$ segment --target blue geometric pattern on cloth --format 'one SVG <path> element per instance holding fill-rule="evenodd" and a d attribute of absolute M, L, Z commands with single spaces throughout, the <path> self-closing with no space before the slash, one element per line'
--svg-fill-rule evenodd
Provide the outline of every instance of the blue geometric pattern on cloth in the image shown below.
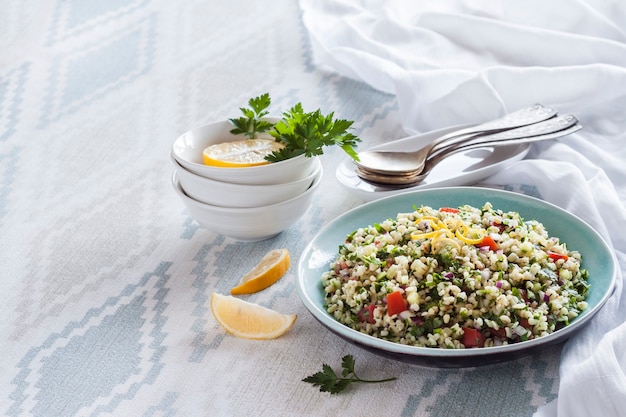
<path fill-rule="evenodd" d="M 147 407 L 147 409 L 141 417 L 163 416 L 165 417 L 169 416 L 173 416 L 177 414 L 176 410 L 173 406 L 176 400 L 180 394 L 172 392 L 167 392 L 158 405 Z"/>
<path fill-rule="evenodd" d="M 467 389 L 468 386 L 479 386 L 484 387 L 483 395 L 488 398 L 481 405 L 493 403 L 490 408 L 496 409 L 499 404 L 506 400 L 502 393 L 515 393 L 517 401 L 511 402 L 508 415 L 514 416 L 531 415 L 532 413 L 528 406 L 532 401 L 533 394 L 519 386 L 519 381 L 524 381 L 524 373 L 529 371 L 514 361 L 498 365 L 499 372 L 486 373 L 483 369 L 478 368 L 469 370 L 461 374 L 454 370 L 437 370 L 427 381 L 419 393 L 410 395 L 400 416 L 405 417 L 415 416 L 421 405 L 432 404 L 424 406 L 430 417 L 451 416 L 485 415 L 485 409 L 472 409 L 468 404 L 475 404 L 469 396 L 476 394 L 472 391 Z M 555 399 L 557 395 L 550 392 L 551 386 L 558 375 L 554 373 L 549 375 L 547 363 L 539 358 L 530 364 L 530 369 L 535 375 L 534 381 L 540 381 L 537 393 L 549 401 Z M 450 387 L 442 392 L 436 393 L 436 388 L 443 386 Z M 433 402 L 433 397 L 439 398 Z"/>
<path fill-rule="evenodd" d="M 0 154 L 0 225 L 2 225 L 5 216 L 8 212 L 8 199 L 9 195 L 12 190 L 12 186 L 15 176 L 18 157 L 16 151 L 13 154 L 5 155 Z"/>
<path fill-rule="evenodd" d="M 21 370 L 11 383 L 18 386 L 9 398 L 14 402 L 8 412 L 8 416 L 28 415 L 45 417 L 69 415 L 97 415 L 102 412 L 115 410 L 117 405 L 124 400 L 132 399 L 142 386 L 154 382 L 164 365 L 161 358 L 165 350 L 163 343 L 166 334 L 161 331 L 166 319 L 164 313 L 168 305 L 164 300 L 169 291 L 166 285 L 170 276 L 165 273 L 171 264 L 163 262 L 152 273 L 146 273 L 135 285 L 127 285 L 118 296 L 108 298 L 102 306 L 90 309 L 80 321 L 69 323 L 62 332 L 51 334 L 41 346 L 31 348 L 17 365 Z M 164 406 L 172 402 L 168 400 Z"/>
<path fill-rule="evenodd" d="M 21 105 L 24 87 L 29 67 L 29 64 L 25 63 L 14 69 L 7 72 L 3 78 L 0 78 L 0 143 L 4 141 L 14 133 L 19 120 L 18 117 L 21 110 Z"/>
<path fill-rule="evenodd" d="M 343 78 L 334 84 L 334 88 L 330 85 L 320 90 L 326 93 L 331 91 L 339 97 L 351 97 L 351 100 L 345 102 L 345 106 L 342 110 L 342 117 L 360 122 L 359 129 L 371 128 L 375 123 L 381 120 L 385 120 L 391 112 L 398 110 L 398 103 L 393 100 L 393 96 L 383 92 L 364 87 L 362 83 L 348 78 Z M 368 105 L 373 100 L 379 103 L 384 103 L 372 117 L 363 118 L 367 110 Z M 327 81 L 326 76 L 323 80 Z"/>
<path fill-rule="evenodd" d="M 86 31 L 91 29 L 97 24 L 103 24 L 109 21 L 119 18 L 124 15 L 134 11 L 148 3 L 148 0 L 110 0 L 98 2 L 87 2 L 79 0 L 59 1 L 54 11 L 51 27 L 51 33 L 48 41 L 48 45 L 52 44 L 70 37 L 74 37 Z"/>
<path fill-rule="evenodd" d="M 130 83 L 138 77 L 148 72 L 153 65 L 155 26 L 156 15 L 152 15 L 123 30 L 117 37 L 104 39 L 98 44 L 85 45 L 78 51 L 58 56 L 53 59 L 53 67 L 45 97 L 43 115 L 39 128 L 47 126 L 49 122 L 56 120 L 67 114 L 71 114 L 105 95 L 109 95 Z"/>
<path fill-rule="evenodd" d="M 200 225 L 194 220 L 189 215 L 186 219 L 183 225 L 182 224 L 183 231 L 180 236 L 181 239 L 191 239 L 196 231 L 200 229 Z M 185 210 L 182 211 L 188 216 L 188 212 Z"/>

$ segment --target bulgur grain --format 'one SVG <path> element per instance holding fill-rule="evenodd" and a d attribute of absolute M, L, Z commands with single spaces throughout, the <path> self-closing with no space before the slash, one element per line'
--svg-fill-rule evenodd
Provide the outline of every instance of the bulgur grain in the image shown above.
<path fill-rule="evenodd" d="M 586 298 L 589 287 L 586 270 L 581 267 L 581 255 L 548 233 L 544 226 L 536 220 L 525 221 L 517 212 L 496 210 L 488 202 L 479 208 L 465 205 L 455 209 L 437 210 L 425 205 L 374 225 L 360 228 L 349 235 L 341 246 L 337 257 L 322 277 L 326 310 L 342 323 L 366 334 L 403 344 L 428 347 L 463 348 L 464 329 L 471 328 L 479 329 L 484 337 L 484 346 L 497 346 L 544 336 L 565 326 L 587 307 Z M 386 295 L 398 291 L 406 301 L 406 311 L 390 316 L 387 312 Z M 498 248 L 490 248 L 485 242 L 488 237 Z"/>

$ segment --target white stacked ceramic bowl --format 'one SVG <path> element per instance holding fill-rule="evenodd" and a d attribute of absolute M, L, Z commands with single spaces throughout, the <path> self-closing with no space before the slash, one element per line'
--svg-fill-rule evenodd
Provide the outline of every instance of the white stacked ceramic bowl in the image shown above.
<path fill-rule="evenodd" d="M 319 159 L 302 156 L 279 162 L 249 167 L 229 168 L 204 165 L 202 153 L 204 149 L 212 144 L 245 139 L 244 136 L 231 134 L 232 125 L 227 121 L 215 123 L 189 131 L 178 137 L 172 146 L 171 157 L 175 169 L 172 178 L 172 186 L 183 202 L 192 218 L 206 228 L 220 234 L 242 241 L 255 241 L 267 239 L 276 235 L 298 220 L 306 211 L 311 203 L 313 194 L 321 182 L 323 171 Z"/>
<path fill-rule="evenodd" d="M 178 137 L 171 148 L 172 157 L 185 169 L 202 177 L 224 182 L 238 184 L 279 184 L 304 178 L 312 171 L 315 158 L 308 158 L 302 155 L 286 160 L 269 164 L 242 168 L 228 169 L 205 165 L 203 161 L 203 150 L 210 145 L 232 141 L 243 140 L 246 136 L 230 134 L 230 131 L 233 127 L 229 121 L 221 121 L 191 130 Z M 269 121 L 278 122 L 279 118 L 265 118 Z"/>

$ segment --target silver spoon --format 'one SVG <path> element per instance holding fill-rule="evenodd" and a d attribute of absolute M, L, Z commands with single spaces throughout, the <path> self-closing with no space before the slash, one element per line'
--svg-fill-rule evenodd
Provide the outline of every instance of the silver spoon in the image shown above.
<path fill-rule="evenodd" d="M 417 184 L 424 180 L 433 169 L 439 163 L 447 157 L 458 152 L 479 148 L 501 146 L 507 146 L 559 138 L 570 134 L 579 130 L 583 127 L 577 123 L 555 132 L 532 136 L 514 138 L 506 140 L 486 141 L 473 141 L 449 147 L 431 156 L 426 162 L 424 167 L 420 172 L 401 175 L 387 175 L 369 171 L 356 167 L 355 172 L 361 178 L 369 182 L 403 187 Z"/>
<path fill-rule="evenodd" d="M 498 146 L 498 142 L 505 142 L 525 138 L 530 138 L 559 132 L 579 124 L 575 116 L 569 114 L 555 117 L 545 121 L 530 125 L 491 134 L 473 136 L 464 140 L 450 144 L 446 143 L 440 147 L 436 148 L 427 156 L 426 160 L 430 159 L 442 152 L 445 152 L 452 148 L 467 145 L 490 144 Z M 397 171 L 393 170 L 388 170 L 388 175 L 395 175 Z M 411 174 L 416 174 L 419 172 L 414 172 Z"/>
<path fill-rule="evenodd" d="M 503 141 L 530 136 L 535 136 L 552 133 L 561 130 L 565 129 L 577 123 L 577 119 L 571 115 L 553 117 L 544 121 L 530 125 L 507 130 L 496 133 L 476 135 L 463 138 L 461 141 L 446 142 L 437 148 L 431 146 L 427 146 L 415 152 L 390 151 L 377 153 L 378 163 L 386 162 L 384 166 L 377 166 L 373 168 L 366 165 L 356 163 L 360 170 L 389 176 L 394 175 L 417 175 L 423 168 L 428 157 L 446 149 L 452 147 L 465 143 L 475 143 Z M 403 161 L 402 165 L 397 161 Z"/>
<path fill-rule="evenodd" d="M 428 154 L 442 146 L 466 140 L 476 135 L 497 132 L 534 124 L 554 117 L 558 111 L 550 107 L 546 107 L 540 104 L 535 105 L 510 113 L 501 118 L 471 127 L 455 131 L 440 137 L 428 145 L 416 151 L 409 152 L 378 151 L 374 150 L 359 152 L 359 161 L 355 162 L 359 168 L 385 174 L 390 171 L 389 166 L 393 166 L 393 171 L 400 173 L 404 172 L 408 173 L 420 170 Z"/>

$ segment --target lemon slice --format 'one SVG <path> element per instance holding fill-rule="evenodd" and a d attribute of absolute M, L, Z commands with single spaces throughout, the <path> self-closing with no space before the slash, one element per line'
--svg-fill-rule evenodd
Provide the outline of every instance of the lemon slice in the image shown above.
<path fill-rule="evenodd" d="M 247 167 L 267 164 L 270 163 L 264 159 L 267 155 L 284 147 L 284 144 L 271 139 L 249 139 L 245 140 L 226 142 L 212 145 L 204 149 L 203 154 L 203 160 L 205 165 L 221 167 Z"/>
<path fill-rule="evenodd" d="M 293 325 L 297 317 L 295 314 L 283 314 L 271 309 L 230 296 L 213 293 L 211 299 L 211 310 L 215 318 L 226 331 L 237 337 L 249 339 L 264 340 L 277 338 L 287 332 Z"/>
<path fill-rule="evenodd" d="M 290 257 L 287 249 L 275 249 L 266 253 L 256 266 L 252 270 L 242 277 L 239 285 L 231 289 L 231 294 L 235 295 L 240 294 L 248 294 L 260 291 L 272 285 L 282 277 L 290 266 Z"/>

